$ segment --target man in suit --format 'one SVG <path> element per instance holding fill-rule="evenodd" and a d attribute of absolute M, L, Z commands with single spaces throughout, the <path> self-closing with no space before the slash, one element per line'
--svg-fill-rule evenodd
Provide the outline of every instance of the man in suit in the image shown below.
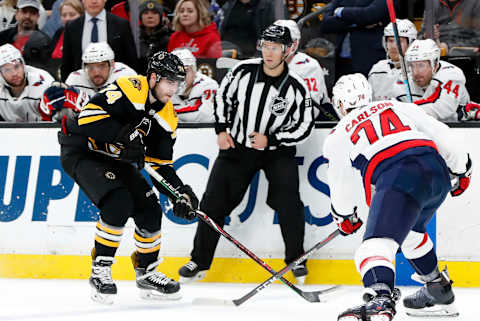
<path fill-rule="evenodd" d="M 65 28 L 61 74 L 62 82 L 66 79 L 70 73 L 82 67 L 82 53 L 90 42 L 95 42 L 106 41 L 115 53 L 116 60 L 124 63 L 134 69 L 137 69 L 137 55 L 131 30 L 128 21 L 107 12 L 104 8 L 106 0 L 83 0 L 86 14 L 67 24 Z"/>

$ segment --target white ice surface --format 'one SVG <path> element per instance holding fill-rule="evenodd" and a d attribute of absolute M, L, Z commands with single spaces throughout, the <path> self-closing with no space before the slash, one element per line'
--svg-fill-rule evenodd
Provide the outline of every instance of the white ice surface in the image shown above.
<path fill-rule="evenodd" d="M 178 301 L 168 301 L 154 302 L 141 300 L 133 281 L 121 281 L 117 282 L 119 292 L 112 306 L 102 306 L 90 300 L 90 288 L 87 280 L 39 280 L 17 279 L 0 279 L 0 320 L 38 321 L 42 320 L 57 321 L 158 321 L 221 321 L 282 321 L 337 320 L 337 315 L 347 308 L 361 303 L 362 288 L 358 286 L 346 286 L 324 297 L 324 303 L 309 303 L 283 284 L 274 284 L 260 292 L 240 306 L 204 306 L 191 303 L 196 298 L 206 298 L 233 299 L 241 297 L 252 289 L 256 284 L 225 284 L 199 283 L 182 285 L 183 298 Z M 397 305 L 397 314 L 393 321 L 409 320 L 444 321 L 475 321 L 480 320 L 479 314 L 480 288 L 455 288 L 456 304 L 461 316 L 455 318 L 415 318 L 407 316 L 401 303 Z M 310 291 L 325 288 L 325 285 L 310 285 L 302 288 Z M 417 287 L 401 288 L 403 296 L 413 293 Z"/>

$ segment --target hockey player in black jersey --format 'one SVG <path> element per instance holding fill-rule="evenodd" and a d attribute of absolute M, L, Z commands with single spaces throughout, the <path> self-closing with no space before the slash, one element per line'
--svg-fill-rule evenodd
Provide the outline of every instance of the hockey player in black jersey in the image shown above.
<path fill-rule="evenodd" d="M 100 218 L 96 226 L 95 243 L 92 252 L 92 273 L 89 281 L 93 289 L 92 299 L 102 303 L 112 303 L 117 290 L 111 275 L 111 267 L 128 218 L 132 217 L 136 226 L 134 235 L 136 250 L 131 256 L 136 275 L 136 283 L 141 292 L 141 296 L 146 299 L 179 299 L 179 283 L 155 270 L 160 262 L 158 258 L 161 240 L 161 227 L 162 211 L 155 193 L 140 172 L 146 161 L 185 197 L 172 202 L 174 215 L 191 220 L 194 216 L 194 211 L 198 206 L 198 200 L 191 188 L 183 183 L 172 167 L 173 146 L 175 142 L 178 119 L 170 100 L 185 76 L 184 66 L 177 56 L 164 52 L 158 52 L 151 57 L 148 63 L 147 77 L 141 76 L 122 77 L 94 96 L 83 108 L 80 113 L 70 118 L 64 118 L 59 136 L 61 147 L 61 162 L 64 169 L 76 182 L 100 211 Z M 169 195 L 156 180 L 152 180 L 159 191 Z"/>

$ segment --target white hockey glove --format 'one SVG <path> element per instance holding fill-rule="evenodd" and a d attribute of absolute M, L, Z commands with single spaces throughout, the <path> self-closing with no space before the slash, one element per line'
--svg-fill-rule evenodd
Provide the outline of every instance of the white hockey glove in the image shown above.
<path fill-rule="evenodd" d="M 341 234 L 344 236 L 350 235 L 356 232 L 363 225 L 363 221 L 358 217 L 357 212 L 357 207 L 354 207 L 354 213 L 347 215 L 342 215 L 338 214 L 332 206 L 332 215 L 334 219 Z"/>
<path fill-rule="evenodd" d="M 466 170 L 465 172 L 461 174 L 457 174 L 452 172 L 450 172 L 450 177 L 452 181 L 452 187 L 450 192 L 453 198 L 460 195 L 469 187 L 471 179 L 472 171 L 472 163 L 470 158 L 468 154 L 468 160 L 466 166 Z"/>

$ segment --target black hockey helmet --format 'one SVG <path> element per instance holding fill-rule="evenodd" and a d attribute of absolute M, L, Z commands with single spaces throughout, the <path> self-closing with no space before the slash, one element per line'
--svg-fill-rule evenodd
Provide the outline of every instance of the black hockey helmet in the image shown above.
<path fill-rule="evenodd" d="M 282 44 L 287 47 L 292 47 L 293 42 L 290 31 L 287 27 L 276 25 L 271 25 L 265 29 L 262 33 L 260 37 L 258 42 L 260 45 L 263 41 L 267 41 Z"/>
<path fill-rule="evenodd" d="M 152 73 L 157 74 L 157 83 L 163 77 L 168 79 L 175 80 L 180 82 L 185 80 L 186 74 L 185 67 L 181 60 L 175 55 L 164 51 L 160 51 L 155 53 L 150 57 L 148 61 L 147 73 L 148 79 Z"/>

